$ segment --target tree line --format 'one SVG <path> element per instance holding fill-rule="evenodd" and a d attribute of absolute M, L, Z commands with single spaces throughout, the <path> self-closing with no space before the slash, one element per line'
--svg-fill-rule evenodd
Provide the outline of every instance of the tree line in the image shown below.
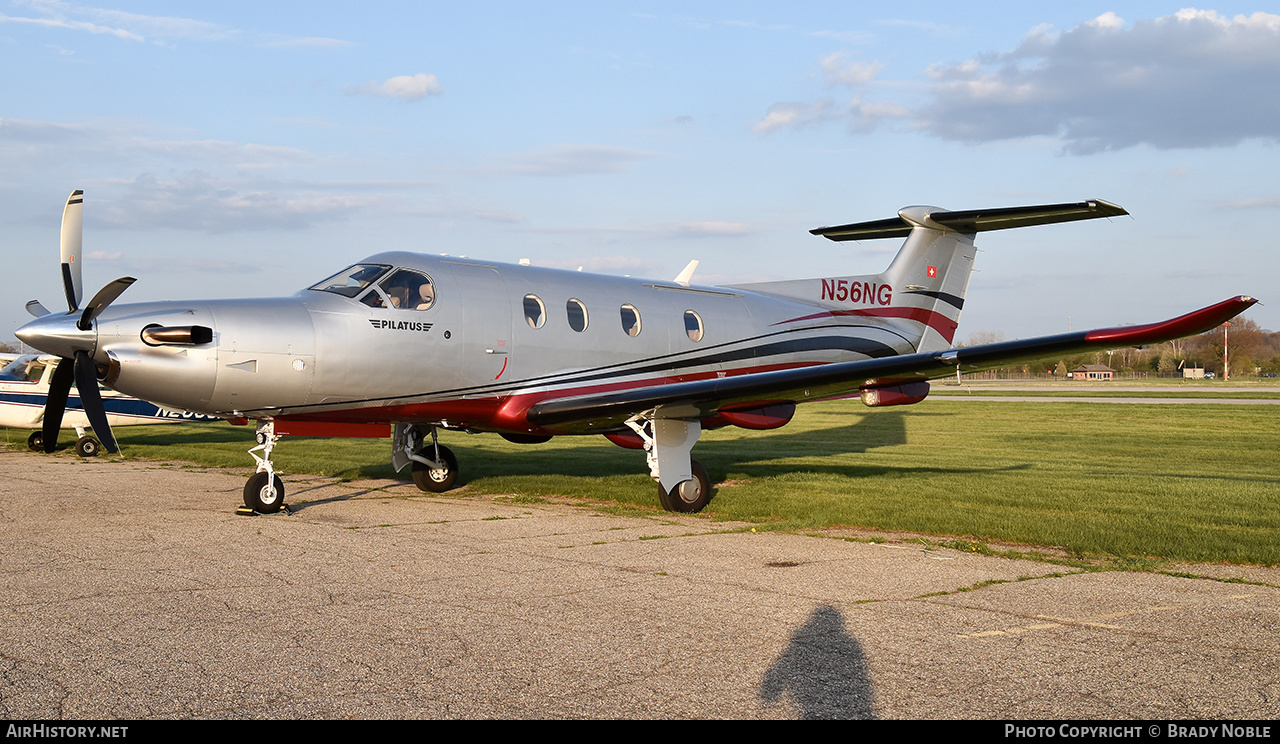
<path fill-rule="evenodd" d="M 1280 333 L 1262 329 L 1251 319 L 1239 317 L 1231 321 L 1228 328 L 1219 327 L 1200 335 L 1139 348 L 1126 348 L 1093 352 L 1027 365 L 1020 365 L 997 370 L 979 377 L 998 379 L 1013 377 L 1048 377 L 1066 379 L 1067 372 L 1085 364 L 1104 364 L 1116 371 L 1118 376 L 1182 378 L 1184 368 L 1202 368 L 1218 377 L 1224 373 L 1224 333 L 1228 347 L 1231 378 L 1259 377 L 1266 374 L 1280 374 Z M 978 332 L 970 336 L 967 342 L 957 346 L 970 346 L 1004 340 L 1002 333 Z"/>

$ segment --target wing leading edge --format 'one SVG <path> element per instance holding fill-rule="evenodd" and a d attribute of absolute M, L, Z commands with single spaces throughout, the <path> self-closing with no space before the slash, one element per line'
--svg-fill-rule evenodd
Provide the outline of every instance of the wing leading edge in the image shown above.
<path fill-rule="evenodd" d="M 577 430 L 618 426 L 635 415 L 655 409 L 656 418 L 704 419 L 719 411 L 750 403 L 799 402 L 855 395 L 863 388 L 947 377 L 957 372 L 972 372 L 1098 349 L 1110 349 L 1158 343 L 1207 331 L 1238 315 L 1258 301 L 1248 296 L 1239 296 L 1167 321 L 1137 326 L 1124 326 L 932 352 L 806 367 L 737 376 L 658 385 L 547 400 L 534 404 L 525 415 L 530 425 Z"/>

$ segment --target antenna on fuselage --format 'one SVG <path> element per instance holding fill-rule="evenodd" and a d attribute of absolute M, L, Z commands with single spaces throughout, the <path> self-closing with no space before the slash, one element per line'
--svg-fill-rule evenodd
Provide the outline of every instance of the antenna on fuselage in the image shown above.
<path fill-rule="evenodd" d="M 699 263 L 696 259 L 690 261 L 688 265 L 674 278 L 674 283 L 687 287 Z"/>

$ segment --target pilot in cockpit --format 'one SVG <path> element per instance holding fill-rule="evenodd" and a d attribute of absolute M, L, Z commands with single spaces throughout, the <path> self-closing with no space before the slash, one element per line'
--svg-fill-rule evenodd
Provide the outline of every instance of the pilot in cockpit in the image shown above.
<path fill-rule="evenodd" d="M 380 283 L 378 287 L 386 297 L 390 307 L 411 310 L 427 310 L 434 302 L 434 288 L 429 277 L 413 270 L 401 269 L 394 272 Z"/>

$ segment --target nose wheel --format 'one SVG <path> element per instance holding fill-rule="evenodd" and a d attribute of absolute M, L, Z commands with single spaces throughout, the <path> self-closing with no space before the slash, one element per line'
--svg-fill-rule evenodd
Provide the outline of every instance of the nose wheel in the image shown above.
<path fill-rule="evenodd" d="M 258 425 L 256 436 L 257 446 L 248 451 L 257 463 L 257 472 L 247 480 L 243 493 L 244 508 L 238 512 L 249 516 L 253 513 L 268 514 L 276 513 L 285 507 L 284 501 L 285 491 L 282 480 L 275 474 L 271 458 L 271 454 L 279 439 L 274 430 L 274 422 L 270 420 L 261 420 Z M 263 451 L 261 457 L 257 454 L 259 450 Z"/>
<path fill-rule="evenodd" d="M 283 505 L 285 492 L 283 484 L 280 478 L 272 473 L 264 472 L 258 472 L 249 478 L 244 488 L 243 495 L 244 506 L 258 513 L 268 514 L 279 511 Z"/>
<path fill-rule="evenodd" d="M 88 436 L 81 436 L 76 443 L 76 453 L 82 457 L 96 457 L 101 450 L 102 446 L 99 441 L 92 437 Z"/>

